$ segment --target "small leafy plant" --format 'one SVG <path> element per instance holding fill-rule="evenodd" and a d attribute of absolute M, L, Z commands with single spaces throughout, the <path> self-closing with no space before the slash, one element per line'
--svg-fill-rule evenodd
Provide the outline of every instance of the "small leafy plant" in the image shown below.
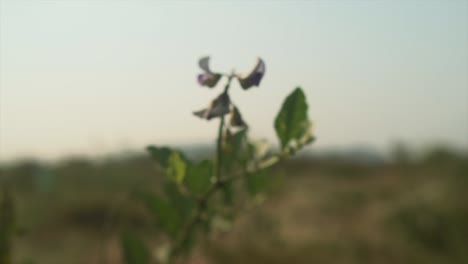
<path fill-rule="evenodd" d="M 189 252 L 200 236 L 217 228 L 226 227 L 226 219 L 232 219 L 239 202 L 233 198 L 242 197 L 244 193 L 253 198 L 259 197 L 259 194 L 266 190 L 271 180 L 267 170 L 280 161 L 292 155 L 314 140 L 311 130 L 311 122 L 308 117 L 306 98 L 301 88 L 296 88 L 285 100 L 275 120 L 274 125 L 281 148 L 274 154 L 264 141 L 251 141 L 248 137 L 248 127 L 238 107 L 231 98 L 229 93 L 233 79 L 237 79 L 242 89 L 247 90 L 259 85 L 265 74 L 265 62 L 259 58 L 253 70 L 247 74 L 225 73 L 213 72 L 209 65 L 210 57 L 200 58 L 199 65 L 203 72 L 197 76 L 199 84 L 209 88 L 215 88 L 222 78 L 227 80 L 223 90 L 207 107 L 193 113 L 197 117 L 207 120 L 219 119 L 218 136 L 216 142 L 216 154 L 214 160 L 191 161 L 181 151 L 164 146 L 149 146 L 147 149 L 164 175 L 163 187 L 159 195 L 151 193 L 139 194 L 145 204 L 153 214 L 158 225 L 167 236 L 167 243 L 158 250 L 156 256 L 159 263 L 173 263 Z M 122 237 L 124 257 L 128 264 L 142 264 L 151 263 L 153 258 L 142 241 L 134 235 L 126 232 Z"/>

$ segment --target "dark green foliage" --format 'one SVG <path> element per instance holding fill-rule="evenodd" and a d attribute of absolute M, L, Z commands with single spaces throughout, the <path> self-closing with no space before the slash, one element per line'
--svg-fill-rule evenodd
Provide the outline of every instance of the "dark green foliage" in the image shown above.
<path fill-rule="evenodd" d="M 234 202 L 234 186 L 233 182 L 227 182 L 222 185 L 221 189 L 223 196 L 224 205 L 228 206 L 232 206 Z"/>
<path fill-rule="evenodd" d="M 177 234 L 178 230 L 182 227 L 183 219 L 179 212 L 168 200 L 164 198 L 150 193 L 147 193 L 143 195 L 144 202 L 156 219 L 157 224 L 170 236 L 174 238 Z"/>
<path fill-rule="evenodd" d="M 233 134 L 229 136 L 229 138 L 225 140 L 224 149 L 225 161 L 223 165 L 227 171 L 231 170 L 236 163 L 240 164 L 241 166 L 245 166 L 248 159 L 246 155 L 247 149 L 247 129 L 242 129 Z"/>
<path fill-rule="evenodd" d="M 178 183 L 181 183 L 184 179 L 187 168 L 189 162 L 187 158 L 179 151 L 164 147 L 149 146 L 147 149 L 153 158 L 157 161 L 161 168 L 165 173 L 165 174 L 169 179 Z"/>
<path fill-rule="evenodd" d="M 125 263 L 130 264 L 147 264 L 151 263 L 150 260 L 150 254 L 146 246 L 136 235 L 129 233 L 124 233 L 121 238 L 122 250 Z"/>
<path fill-rule="evenodd" d="M 213 165 L 211 161 L 206 160 L 195 164 L 190 164 L 189 168 L 188 168 L 186 177 L 185 178 L 185 183 L 190 191 L 196 195 L 200 195 L 206 192 L 210 186 L 211 182 L 211 179 L 213 175 Z"/>
<path fill-rule="evenodd" d="M 267 168 L 263 170 L 257 171 L 248 175 L 248 176 L 246 180 L 247 188 L 249 192 L 252 196 L 254 196 L 259 193 L 267 191 L 271 183 L 271 175 L 269 174 Z"/>
<path fill-rule="evenodd" d="M 167 168 L 168 166 L 169 158 L 172 152 L 172 151 L 170 148 L 166 147 L 159 147 L 153 146 L 149 146 L 148 145 L 147 150 L 153 158 L 154 159 L 159 163 L 162 168 Z"/>
<path fill-rule="evenodd" d="M 196 240 L 198 236 L 199 232 L 199 230 L 201 226 L 194 226 L 194 228 L 188 229 L 187 232 L 186 238 L 180 242 L 180 247 L 176 249 L 178 250 L 173 250 L 173 254 L 178 255 L 182 255 L 186 256 L 190 254 L 191 251 L 196 244 Z"/>
<path fill-rule="evenodd" d="M 164 191 L 167 197 L 172 208 L 176 209 L 180 218 L 184 221 L 186 221 L 190 215 L 195 204 L 195 201 L 190 197 L 186 195 L 181 192 L 181 187 L 173 182 L 166 182 L 164 185 Z"/>

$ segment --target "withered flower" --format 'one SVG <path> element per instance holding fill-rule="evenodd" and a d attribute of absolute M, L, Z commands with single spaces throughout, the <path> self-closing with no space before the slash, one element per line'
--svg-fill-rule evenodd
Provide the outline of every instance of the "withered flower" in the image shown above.
<path fill-rule="evenodd" d="M 258 58 L 257 63 L 253 69 L 248 73 L 247 74 L 239 75 L 236 76 L 241 86 L 244 90 L 248 89 L 254 86 L 259 86 L 260 82 L 262 79 L 265 73 L 265 65 L 264 61 L 260 58 Z"/>
<path fill-rule="evenodd" d="M 230 126 L 235 127 L 240 127 L 244 128 L 248 126 L 247 125 L 245 121 L 244 121 L 240 112 L 237 107 L 234 106 L 232 110 L 231 109 L 230 120 Z"/>
<path fill-rule="evenodd" d="M 206 56 L 208 57 L 204 57 L 199 60 L 199 64 L 200 68 L 205 72 L 203 73 L 198 75 L 197 79 L 199 84 L 203 86 L 206 86 L 211 88 L 215 87 L 218 82 L 222 76 L 221 74 L 212 72 L 209 66 L 210 57 Z"/>
<path fill-rule="evenodd" d="M 201 118 L 205 119 L 210 120 L 211 118 L 224 116 L 230 112 L 230 99 L 228 94 L 224 92 L 223 93 L 213 100 L 207 108 L 197 111 L 196 110 L 193 114 Z"/>

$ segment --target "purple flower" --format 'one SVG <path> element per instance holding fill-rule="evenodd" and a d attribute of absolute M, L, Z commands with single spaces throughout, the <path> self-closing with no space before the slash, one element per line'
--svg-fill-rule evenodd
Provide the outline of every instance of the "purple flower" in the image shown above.
<path fill-rule="evenodd" d="M 262 79 L 265 73 L 265 65 L 264 61 L 260 58 L 259 57 L 257 63 L 255 66 L 252 71 L 246 74 L 236 76 L 238 79 L 241 86 L 244 90 L 248 89 L 254 86 L 259 86 L 260 82 Z"/>
<path fill-rule="evenodd" d="M 218 82 L 222 76 L 221 74 L 212 72 L 209 66 L 210 57 L 206 56 L 208 57 L 204 57 L 199 60 L 199 67 L 205 72 L 201 74 L 199 74 L 197 79 L 199 84 L 203 86 L 206 86 L 211 88 L 215 87 Z"/>
<path fill-rule="evenodd" d="M 199 74 L 198 77 L 198 83 L 202 86 L 207 86 L 211 88 L 213 88 L 217 83 L 221 77 L 221 74 L 217 74 L 209 73 L 205 72 L 207 73 Z"/>
<path fill-rule="evenodd" d="M 201 118 L 209 120 L 212 118 L 216 117 L 220 117 L 230 113 L 230 107 L 231 103 L 228 94 L 224 92 L 210 103 L 209 107 L 198 111 L 193 112 L 193 114 Z"/>

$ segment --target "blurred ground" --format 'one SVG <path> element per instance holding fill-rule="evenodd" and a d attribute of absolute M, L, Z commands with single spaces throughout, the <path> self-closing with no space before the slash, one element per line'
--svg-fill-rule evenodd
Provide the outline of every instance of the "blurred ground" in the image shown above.
<path fill-rule="evenodd" d="M 363 162 L 335 159 L 300 158 L 278 165 L 274 171 L 275 183 L 271 192 L 262 204 L 247 206 L 235 219 L 229 232 L 216 232 L 203 240 L 187 263 L 360 263 L 468 263 L 468 158 L 449 151 L 438 150 L 430 153 L 417 162 L 410 161 L 403 155 L 395 162 Z M 27 161 L 3 165 L 1 169 L 1 180 L 9 185 L 15 198 L 18 231 L 14 243 L 14 260 L 20 264 L 66 264 L 121 263 L 119 234 L 123 228 L 132 229 L 153 242 L 161 237 L 149 214 L 131 195 L 136 190 L 152 190 L 158 184 L 158 177 L 149 158 L 136 156 L 97 161 L 73 159 L 50 165 Z"/>

